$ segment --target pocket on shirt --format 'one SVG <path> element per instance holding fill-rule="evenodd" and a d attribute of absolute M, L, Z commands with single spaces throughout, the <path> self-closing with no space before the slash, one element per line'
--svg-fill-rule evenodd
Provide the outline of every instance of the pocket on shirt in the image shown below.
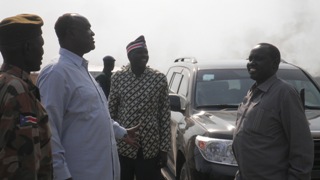
<path fill-rule="evenodd" d="M 95 87 L 91 87 L 85 86 L 79 88 L 77 96 L 80 98 L 80 96 L 82 100 L 81 102 L 86 102 L 86 105 L 80 106 L 79 107 L 78 111 L 83 112 L 91 112 L 95 110 L 100 109 L 99 105 L 101 105 L 100 100 L 100 98 L 97 90 Z M 80 103 L 80 101 L 78 102 Z"/>
<path fill-rule="evenodd" d="M 250 131 L 260 131 L 258 130 L 261 124 L 263 117 L 265 113 L 265 110 L 259 106 L 256 106 L 260 103 L 258 102 L 252 102 L 248 108 L 248 111 L 246 112 L 245 119 L 243 123 L 244 124 L 244 128 Z"/>
<path fill-rule="evenodd" d="M 252 128 L 252 130 L 257 131 L 259 131 L 259 127 L 260 128 L 263 117 L 266 112 L 264 109 L 260 108 L 258 108 L 254 117 L 254 121 L 253 121 L 251 126 Z"/>

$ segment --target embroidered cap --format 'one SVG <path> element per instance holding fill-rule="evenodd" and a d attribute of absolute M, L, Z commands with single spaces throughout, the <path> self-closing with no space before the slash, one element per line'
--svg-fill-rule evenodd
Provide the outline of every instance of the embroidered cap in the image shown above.
<path fill-rule="evenodd" d="M 146 43 L 145 39 L 143 35 L 140 36 L 135 40 L 129 43 L 126 48 L 127 50 L 127 54 L 129 54 L 129 52 L 135 49 L 139 48 L 143 48 L 147 49 Z"/>

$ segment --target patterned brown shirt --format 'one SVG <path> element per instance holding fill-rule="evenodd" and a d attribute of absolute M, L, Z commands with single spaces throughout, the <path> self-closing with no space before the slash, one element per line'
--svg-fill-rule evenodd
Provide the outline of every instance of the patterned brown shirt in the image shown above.
<path fill-rule="evenodd" d="M 52 179 L 52 161 L 50 139 L 51 134 L 48 123 L 48 117 L 46 112 L 39 101 L 39 92 L 37 87 L 32 82 L 29 74 L 14 66 L 6 64 L 3 64 L 0 72 L 0 179 L 3 180 L 11 179 L 36 180 L 47 180 Z"/>
<path fill-rule="evenodd" d="M 170 113 L 168 91 L 168 86 L 166 76 L 160 72 L 147 67 L 143 74 L 139 78 L 132 72 L 130 64 L 113 74 L 111 82 L 111 88 L 109 98 L 109 105 L 111 117 L 122 126 L 128 128 L 135 126 L 141 122 L 141 125 L 139 130 L 141 145 L 145 159 L 155 158 L 159 152 L 159 150 L 167 152 L 169 150 L 171 137 L 170 132 Z M 118 150 L 120 155 L 135 159 L 137 156 L 138 149 L 132 147 L 121 140 L 118 140 Z"/>

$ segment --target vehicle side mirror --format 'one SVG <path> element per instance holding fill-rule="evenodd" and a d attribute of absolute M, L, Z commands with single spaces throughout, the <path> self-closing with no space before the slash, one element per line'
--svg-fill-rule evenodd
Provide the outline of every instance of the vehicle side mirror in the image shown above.
<path fill-rule="evenodd" d="M 176 111 L 180 112 L 182 111 L 180 98 L 179 95 L 175 94 L 169 94 L 170 104 L 171 111 Z"/>

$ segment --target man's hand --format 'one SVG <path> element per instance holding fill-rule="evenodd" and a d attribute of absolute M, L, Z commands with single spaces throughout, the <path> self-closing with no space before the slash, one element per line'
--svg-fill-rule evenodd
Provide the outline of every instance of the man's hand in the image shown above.
<path fill-rule="evenodd" d="M 124 141 L 128 144 L 136 148 L 139 148 L 140 147 L 139 140 L 140 140 L 139 138 L 139 134 L 136 132 L 139 130 L 140 124 L 138 124 L 138 125 L 131 128 L 126 129 L 127 131 L 127 135 L 124 135 L 126 136 L 121 139 Z"/>
<path fill-rule="evenodd" d="M 158 164 L 160 168 L 162 168 L 166 166 L 167 164 L 167 152 L 161 151 L 159 153 L 159 162 L 158 163 L 160 164 Z"/>

